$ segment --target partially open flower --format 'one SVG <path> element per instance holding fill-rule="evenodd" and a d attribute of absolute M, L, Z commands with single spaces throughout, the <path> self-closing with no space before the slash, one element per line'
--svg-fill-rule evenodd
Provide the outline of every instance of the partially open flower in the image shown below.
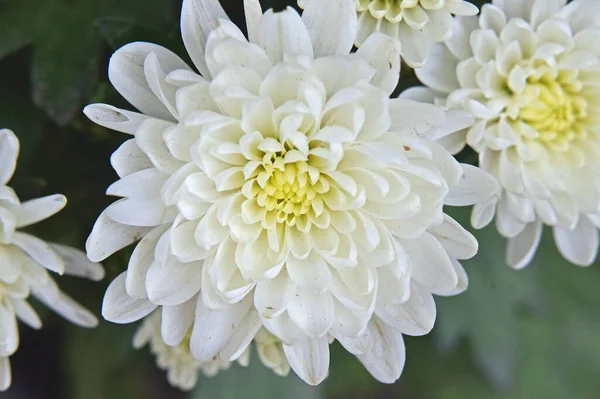
<path fill-rule="evenodd" d="M 293 9 L 263 14 L 258 1 L 245 1 L 249 40 L 227 19 L 218 1 L 184 0 L 182 17 L 183 40 L 202 77 L 166 49 L 146 43 L 133 43 L 119 50 L 112 58 L 108 73 L 117 90 L 145 115 L 96 103 L 84 111 L 94 122 L 135 136 L 114 153 L 112 163 L 121 178 L 107 192 L 123 198 L 106 208 L 88 239 L 88 257 L 97 261 L 140 239 L 126 271 L 110 286 L 104 301 L 104 317 L 115 322 L 132 322 L 163 305 L 163 337 L 176 330 L 172 343 L 178 344 L 192 323 L 191 354 L 203 362 L 217 355 L 230 362 L 240 356 L 263 326 L 280 341 L 291 368 L 309 384 L 318 384 L 328 375 L 330 338 L 334 337 L 361 360 L 376 378 L 389 383 L 399 378 L 405 357 L 401 334 L 425 334 L 432 328 L 436 313 L 432 294 L 454 294 L 466 288 L 466 276 L 457 259 L 469 258 L 477 252 L 476 239 L 442 211 L 444 205 L 469 205 L 491 196 L 497 183 L 481 169 L 458 163 L 435 139 L 471 125 L 472 119 L 463 111 L 445 111 L 429 104 L 388 99 L 397 84 L 399 68 L 398 41 L 376 32 L 354 53 L 350 53 L 356 30 L 356 16 L 352 0 L 310 1 L 301 17 Z M 272 357 L 273 368 L 283 374 L 284 364 Z"/>
<path fill-rule="evenodd" d="M 161 312 L 154 312 L 145 318 L 135 334 L 133 342 L 134 347 L 138 349 L 148 344 L 151 351 L 156 357 L 157 365 L 162 369 L 167 371 L 167 377 L 170 384 L 182 390 L 190 390 L 194 388 L 198 382 L 198 378 L 201 372 L 207 376 L 214 376 L 220 371 L 230 368 L 231 362 L 223 360 L 219 357 L 203 362 L 194 358 L 190 352 L 190 348 L 189 344 L 191 335 L 191 329 L 189 329 L 181 342 L 174 346 L 167 345 L 163 340 L 161 334 Z M 247 366 L 250 353 L 248 349 L 238 360 L 242 364 Z"/>
<path fill-rule="evenodd" d="M 402 58 L 412 67 L 422 67 L 429 55 L 432 44 L 445 41 L 452 36 L 452 15 L 472 16 L 478 14 L 478 8 L 466 0 L 355 0 L 355 5 L 358 16 L 358 28 L 356 35 L 355 43 L 358 48 L 373 32 L 381 32 L 400 41 Z M 324 1 L 322 0 L 298 0 L 299 7 L 304 8 L 309 1 Z"/>
<path fill-rule="evenodd" d="M 446 145 L 457 151 L 467 142 L 479 155 L 480 166 L 498 178 L 503 187 L 501 194 L 474 206 L 472 221 L 475 227 L 486 226 L 495 216 L 498 231 L 509 239 L 507 258 L 509 265 L 516 268 L 525 267 L 533 259 L 541 237 L 543 225 L 552 226 L 558 249 L 567 260 L 578 265 L 590 265 L 597 255 L 600 220 L 600 98 L 600 16 L 600 2 L 592 0 L 576 0 L 566 5 L 566 0 L 546 1 L 496 0 L 482 8 L 481 18 L 456 18 L 454 37 L 444 45 L 436 45 L 429 63 L 416 74 L 431 90 L 416 89 L 407 93 L 409 98 L 432 101 L 436 98 L 448 107 L 468 110 L 478 119 L 471 129 L 446 138 Z"/>
<path fill-rule="evenodd" d="M 21 202 L 12 188 L 6 185 L 15 171 L 19 150 L 19 141 L 11 130 L 0 130 L 0 392 L 8 389 L 12 380 L 9 357 L 17 351 L 19 344 L 18 320 L 35 329 L 41 328 L 42 323 L 36 312 L 27 300 L 32 296 L 51 309 L 74 324 L 84 327 L 94 327 L 98 324 L 96 317 L 60 290 L 48 271 L 99 280 L 103 278 L 104 271 L 101 265 L 90 262 L 82 252 L 69 247 L 57 244 L 49 244 L 31 235 L 17 230 L 48 218 L 61 210 L 66 204 L 66 198 L 60 194 Z"/>

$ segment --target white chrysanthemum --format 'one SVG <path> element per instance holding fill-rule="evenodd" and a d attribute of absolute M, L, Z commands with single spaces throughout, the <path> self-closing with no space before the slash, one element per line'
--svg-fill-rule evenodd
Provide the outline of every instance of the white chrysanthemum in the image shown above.
<path fill-rule="evenodd" d="M 358 15 L 358 26 L 355 43 L 358 48 L 373 32 L 381 32 L 398 39 L 401 43 L 401 54 L 404 60 L 412 67 L 422 67 L 429 55 L 432 44 L 445 41 L 452 36 L 452 14 L 470 16 L 478 14 L 478 8 L 466 0 L 355 0 L 355 5 Z M 298 0 L 299 7 L 304 7 L 307 2 L 312 0 Z"/>
<path fill-rule="evenodd" d="M 219 371 L 229 369 L 231 362 L 223 360 L 219 357 L 203 362 L 196 359 L 191 355 L 189 343 L 192 330 L 188 330 L 183 340 L 178 344 L 174 346 L 167 345 L 163 340 L 161 334 L 161 312 L 154 312 L 146 317 L 134 335 L 133 345 L 137 350 L 148 344 L 152 353 L 156 356 L 156 362 L 160 369 L 167 371 L 167 377 L 170 384 L 182 390 L 191 390 L 196 386 L 200 372 L 207 376 L 215 376 Z M 238 360 L 245 367 L 248 363 L 250 353 L 248 349 Z"/>
<path fill-rule="evenodd" d="M 420 89 L 411 91 L 408 97 L 423 99 L 437 97 L 451 108 L 465 108 L 478 119 L 471 129 L 449 137 L 446 142 L 455 152 L 466 142 L 479 153 L 480 166 L 496 176 L 504 188 L 499 198 L 492 198 L 475 206 L 472 221 L 475 227 L 487 225 L 495 215 L 497 227 L 501 234 L 509 238 L 507 260 L 512 267 L 522 268 L 532 260 L 540 240 L 543 224 L 553 226 L 556 244 L 564 257 L 576 265 L 589 265 L 596 259 L 600 221 L 600 101 L 600 29 L 600 1 L 577 0 L 565 6 L 566 0 L 506 0 L 484 5 L 480 18 L 456 18 L 455 36 L 444 45 L 437 46 L 428 64 L 417 72 L 419 79 L 436 92 L 424 92 Z"/>
<path fill-rule="evenodd" d="M 162 305 L 162 338 L 171 345 L 178 344 L 192 323 L 191 354 L 202 362 L 217 356 L 232 361 L 242 354 L 262 326 L 282 341 L 283 350 L 293 370 L 308 383 L 319 384 L 328 374 L 330 337 L 335 337 L 381 381 L 392 382 L 399 377 L 405 357 L 401 334 L 426 334 L 432 327 L 436 313 L 432 294 L 457 293 L 466 286 L 465 274 L 457 260 L 476 254 L 476 239 L 443 212 L 443 205 L 468 205 L 493 195 L 497 183 L 481 169 L 459 164 L 435 139 L 468 126 L 473 120 L 462 111 L 444 111 L 432 105 L 388 98 L 397 84 L 399 68 L 398 42 L 378 32 L 365 41 L 357 53 L 350 54 L 357 26 L 353 0 L 309 2 L 301 18 L 293 9 L 263 14 L 258 1 L 245 1 L 250 42 L 226 17 L 218 1 L 185 0 L 183 5 L 182 34 L 188 50 L 202 76 L 196 74 L 169 50 L 148 43 L 133 43 L 119 50 L 111 59 L 109 76 L 116 89 L 144 115 L 100 104 L 87 107 L 85 112 L 94 122 L 135 136 L 114 153 L 112 163 L 121 178 L 107 192 L 123 198 L 105 209 L 88 240 L 88 257 L 99 260 L 140 239 L 126 271 L 108 288 L 102 313 L 111 322 L 132 322 Z"/>
<path fill-rule="evenodd" d="M 104 272 L 101 266 L 90 262 L 83 253 L 72 248 L 56 244 L 49 244 L 29 234 L 16 230 L 34 224 L 51 216 L 60 211 L 66 205 L 66 198 L 60 194 L 31 200 L 21 203 L 14 191 L 6 185 L 15 171 L 19 150 L 19 141 L 12 131 L 0 129 L 0 392 L 8 389 L 11 383 L 11 372 L 9 358 L 18 349 L 19 339 L 17 319 L 35 329 L 41 328 L 42 324 L 38 315 L 27 301 L 30 295 L 71 322 L 83 327 L 94 327 L 97 323 L 96 317 L 61 291 L 50 275 L 47 270 L 88 278 L 94 280 L 103 279 Z"/>

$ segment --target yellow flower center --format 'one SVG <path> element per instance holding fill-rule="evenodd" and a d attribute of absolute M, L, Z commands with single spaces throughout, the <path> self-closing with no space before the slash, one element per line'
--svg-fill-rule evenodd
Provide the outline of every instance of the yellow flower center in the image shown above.
<path fill-rule="evenodd" d="M 569 143 L 578 138 L 585 138 L 587 131 L 584 124 L 588 114 L 588 104 L 585 98 L 581 95 L 582 85 L 578 79 L 576 71 L 564 70 L 557 73 L 548 71 L 537 76 L 530 77 L 523 96 L 532 100 L 520 110 L 519 119 L 527 123 L 539 133 L 539 140 L 543 143 L 547 144 L 558 150 L 567 151 Z"/>
<path fill-rule="evenodd" d="M 305 227 L 310 216 L 318 216 L 323 212 L 324 202 L 321 195 L 329 191 L 330 187 L 329 181 L 321 175 L 318 169 L 310 166 L 308 160 L 296 159 L 285 154 L 291 154 L 285 150 L 280 152 L 266 152 L 263 158 L 261 167 L 250 189 L 243 192 L 248 199 L 255 199 L 258 207 L 263 208 L 267 224 L 271 225 L 270 222 L 283 223 L 293 226 Z"/>

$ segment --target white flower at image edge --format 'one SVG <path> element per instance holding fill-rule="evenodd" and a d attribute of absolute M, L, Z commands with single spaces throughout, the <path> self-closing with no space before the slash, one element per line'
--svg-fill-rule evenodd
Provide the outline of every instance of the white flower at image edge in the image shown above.
<path fill-rule="evenodd" d="M 452 108 L 462 108 L 472 113 L 477 119 L 472 128 L 444 138 L 444 144 L 453 152 L 459 151 L 466 143 L 479 153 L 479 165 L 498 179 L 503 187 L 501 195 L 478 204 L 474 208 L 471 221 L 476 228 L 484 227 L 495 217 L 498 231 L 508 239 L 507 263 L 514 268 L 523 268 L 532 261 L 541 238 L 543 225 L 552 226 L 556 244 L 562 255 L 573 264 L 584 266 L 592 264 L 597 257 L 600 222 L 600 40 L 600 2 L 593 0 L 576 0 L 566 5 L 566 0 L 496 0 L 483 6 L 480 18 L 456 18 L 455 23 L 455 36 L 444 45 L 437 45 L 425 67 L 416 71 L 418 76 L 430 89 L 416 88 L 403 95 L 407 98 L 437 102 Z"/>
<path fill-rule="evenodd" d="M 12 379 L 9 357 L 17 351 L 19 344 L 19 335 L 17 319 L 34 329 L 40 329 L 42 325 L 40 318 L 27 300 L 30 295 L 69 321 L 82 327 L 92 328 L 97 325 L 96 317 L 60 290 L 48 271 L 82 277 L 98 281 L 104 277 L 104 271 L 101 265 L 89 261 L 84 253 L 73 248 L 57 244 L 49 244 L 29 234 L 16 230 L 32 225 L 57 213 L 66 205 L 66 198 L 61 195 L 53 195 L 21 202 L 12 188 L 6 185 L 15 171 L 19 152 L 19 141 L 12 131 L 4 129 L 0 131 L 0 391 L 4 391 L 10 387 Z"/>
<path fill-rule="evenodd" d="M 467 206 L 496 194 L 496 180 L 476 167 L 460 164 L 434 140 L 471 125 L 472 119 L 463 111 L 445 111 L 429 104 L 389 99 L 399 77 L 398 41 L 378 33 L 368 38 L 357 53 L 350 54 L 357 24 L 353 0 L 309 2 L 301 17 L 291 7 L 281 13 L 263 12 L 257 1 L 245 1 L 249 41 L 227 18 L 218 1 L 185 0 L 183 4 L 181 35 L 201 77 L 168 50 L 148 43 L 132 43 L 117 51 L 110 61 L 109 78 L 117 90 L 143 114 L 98 104 L 87 107 L 84 113 L 98 124 L 135 136 L 114 152 L 111 162 L 121 179 L 108 188 L 107 194 L 122 197 L 101 214 L 86 244 L 89 258 L 98 261 L 139 239 L 126 271 L 109 286 L 103 305 L 103 317 L 118 323 L 134 322 L 162 306 L 162 337 L 169 346 L 178 345 L 191 325 L 190 350 L 194 357 L 203 362 L 218 356 L 231 362 L 241 356 L 262 326 L 283 343 L 283 349 L 292 369 L 309 384 L 319 384 L 329 373 L 329 339 L 336 339 L 380 381 L 392 382 L 399 378 L 405 361 L 402 334 L 421 335 L 431 331 L 436 312 L 432 294 L 452 295 L 466 289 L 466 276 L 457 259 L 471 258 L 477 251 L 476 239 L 442 211 L 444 205 Z"/>
<path fill-rule="evenodd" d="M 469 2 L 462 0 L 355 0 L 355 7 L 358 14 L 358 26 L 355 40 L 355 44 L 358 48 L 373 32 L 381 32 L 400 41 L 402 58 L 412 67 L 420 67 L 426 62 L 433 44 L 447 40 L 453 35 L 453 15 L 470 16 L 478 14 L 478 8 Z M 304 8 L 309 1 L 324 1 L 322 0 L 298 0 L 299 7 Z"/>

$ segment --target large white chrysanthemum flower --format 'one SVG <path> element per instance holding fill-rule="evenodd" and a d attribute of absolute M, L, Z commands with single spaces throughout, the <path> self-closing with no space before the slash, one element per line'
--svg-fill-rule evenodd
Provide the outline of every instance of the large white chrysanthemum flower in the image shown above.
<path fill-rule="evenodd" d="M 135 321 L 162 305 L 162 337 L 170 346 L 180 343 L 191 325 L 190 349 L 195 358 L 204 362 L 216 356 L 232 361 L 241 355 L 263 325 L 283 343 L 283 349 L 292 369 L 309 384 L 319 384 L 328 374 L 330 337 L 334 337 L 359 358 L 376 378 L 390 383 L 399 377 L 405 357 L 401 334 L 426 334 L 432 327 L 436 313 L 432 294 L 451 294 L 465 288 L 466 278 L 457 259 L 469 258 L 477 252 L 476 239 L 443 212 L 443 205 L 470 205 L 494 194 L 497 182 L 481 169 L 458 163 L 435 139 L 468 126 L 473 120 L 463 111 L 444 111 L 432 105 L 388 98 L 397 84 L 399 68 L 398 41 L 377 33 L 365 41 L 357 53 L 350 54 L 357 26 L 353 0 L 310 2 L 301 17 L 292 9 L 263 13 L 257 0 L 245 1 L 249 40 L 227 18 L 218 1 L 184 0 L 181 31 L 188 51 L 202 76 L 198 75 L 167 49 L 147 43 L 133 43 L 122 48 L 110 59 L 109 76 L 116 89 L 144 115 L 100 104 L 90 106 L 84 111 L 94 122 L 135 136 L 114 153 L 112 163 L 121 178 L 107 192 L 123 198 L 108 207 L 97 222 L 87 242 L 88 257 L 100 260 L 141 238 L 124 273 L 108 288 L 102 311 L 107 320 L 123 323 Z"/>
<path fill-rule="evenodd" d="M 415 67 L 423 66 L 429 55 L 432 44 L 445 41 L 452 36 L 452 15 L 472 16 L 478 14 L 478 8 L 466 0 L 355 0 L 355 7 L 358 14 L 358 28 L 356 34 L 355 43 L 358 48 L 373 32 L 381 32 L 398 39 L 401 43 L 401 55 L 408 65 Z M 299 7 L 304 8 L 309 1 L 324 1 L 322 0 L 298 0 Z"/>
<path fill-rule="evenodd" d="M 74 324 L 88 328 L 97 326 L 97 320 L 95 316 L 61 291 L 49 274 L 47 270 L 61 274 L 63 273 L 99 281 L 104 275 L 104 270 L 99 264 L 91 263 L 82 252 L 66 246 L 55 244 L 49 244 L 29 234 L 16 230 L 32 225 L 57 213 L 66 205 L 66 198 L 60 194 L 31 200 L 21 203 L 15 192 L 6 185 L 15 171 L 19 150 L 19 141 L 12 131 L 0 129 L 0 392 L 8 389 L 12 381 L 9 357 L 18 350 L 19 338 L 17 319 L 35 329 L 41 328 L 42 322 L 27 300 L 30 295 Z"/>
<path fill-rule="evenodd" d="M 192 356 L 189 345 L 191 333 L 189 329 L 182 341 L 178 344 L 174 346 L 167 345 L 163 340 L 161 334 L 161 312 L 154 312 L 146 317 L 134 335 L 133 346 L 137 349 L 141 348 L 146 345 L 149 345 L 151 351 L 156 357 L 157 364 L 162 370 L 166 370 L 169 383 L 175 387 L 184 390 L 191 390 L 196 386 L 200 372 L 207 376 L 215 376 L 219 371 L 228 369 L 232 363 L 217 357 L 203 362 L 196 359 Z M 238 360 L 242 365 L 247 365 L 250 353 L 248 350 Z"/>
<path fill-rule="evenodd" d="M 592 0 L 577 0 L 567 5 L 565 0 L 496 0 L 482 8 L 481 18 L 456 18 L 455 36 L 444 45 L 437 45 L 427 66 L 417 71 L 417 76 L 434 91 L 412 90 L 409 98 L 430 99 L 437 98 L 451 108 L 465 108 L 478 119 L 471 129 L 446 138 L 446 143 L 456 152 L 467 142 L 479 154 L 480 166 L 496 176 L 504 188 L 499 198 L 492 198 L 475 206 L 472 221 L 475 227 L 487 225 L 495 215 L 498 231 L 509 239 L 507 259 L 511 267 L 522 268 L 532 260 L 540 240 L 543 225 L 553 226 L 556 245 L 566 259 L 577 265 L 589 265 L 596 259 L 600 221 L 600 45 L 600 2 Z"/>

